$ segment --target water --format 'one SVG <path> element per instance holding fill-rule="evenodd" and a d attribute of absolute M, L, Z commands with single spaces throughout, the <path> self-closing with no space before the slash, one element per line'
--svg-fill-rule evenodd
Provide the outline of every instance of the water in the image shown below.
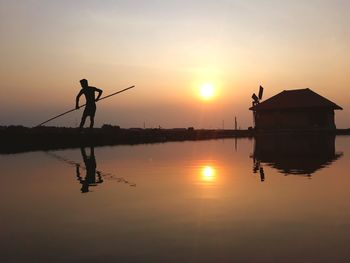
<path fill-rule="evenodd" d="M 79 149 L 49 152 L 35 152 L 11 155 L 0 155 L 1 173 L 0 224 L 0 262 L 239 262 L 350 262 L 350 222 L 350 180 L 348 172 L 350 165 L 350 136 L 324 139 L 288 140 L 265 139 L 258 141 L 245 139 L 237 140 L 232 139 L 133 146 L 121 146 Z"/>

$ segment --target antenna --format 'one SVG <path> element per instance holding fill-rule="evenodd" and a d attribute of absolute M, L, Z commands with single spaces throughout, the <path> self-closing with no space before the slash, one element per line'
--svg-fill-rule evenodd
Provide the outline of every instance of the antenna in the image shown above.
<path fill-rule="evenodd" d="M 264 89 L 260 84 L 259 91 L 259 95 L 258 93 L 259 100 L 261 100 L 263 96 L 263 93 Z"/>
<path fill-rule="evenodd" d="M 253 99 L 255 103 L 259 103 L 259 99 L 257 95 L 255 93 L 252 95 L 252 99 Z"/>
<path fill-rule="evenodd" d="M 253 104 L 253 107 L 258 104 L 259 104 L 261 99 L 262 99 L 263 95 L 264 88 L 260 85 L 259 88 L 258 96 L 254 93 L 251 98 L 253 99 L 252 106 Z"/>

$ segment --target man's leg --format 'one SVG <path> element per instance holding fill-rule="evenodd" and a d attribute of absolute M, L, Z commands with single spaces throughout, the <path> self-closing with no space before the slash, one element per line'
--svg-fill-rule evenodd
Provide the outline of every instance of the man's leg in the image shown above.
<path fill-rule="evenodd" d="M 79 129 L 82 129 L 84 125 L 85 124 L 86 118 L 87 117 L 85 113 L 83 113 L 80 125 L 79 124 Z"/>
<path fill-rule="evenodd" d="M 94 117 L 92 114 L 90 117 L 90 128 L 93 128 L 94 124 Z"/>

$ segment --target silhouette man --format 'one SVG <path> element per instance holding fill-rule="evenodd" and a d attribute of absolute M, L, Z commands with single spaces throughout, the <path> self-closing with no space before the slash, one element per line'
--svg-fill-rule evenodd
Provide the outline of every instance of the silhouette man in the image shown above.
<path fill-rule="evenodd" d="M 80 165 L 76 163 L 76 175 L 81 185 L 82 185 L 81 190 L 82 193 L 86 193 L 89 192 L 89 187 L 92 186 L 97 186 L 97 184 L 99 184 L 103 182 L 102 177 L 99 171 L 96 171 L 96 166 L 97 168 L 94 152 L 94 147 L 90 147 L 90 153 L 89 157 L 86 153 L 85 148 L 81 148 L 81 152 L 85 166 L 86 170 L 86 175 L 84 180 L 80 174 Z M 97 174 L 97 178 L 96 180 L 96 176 Z"/>
<path fill-rule="evenodd" d="M 90 128 L 93 128 L 96 109 L 96 104 L 95 102 L 100 98 L 102 94 L 102 90 L 88 85 L 88 81 L 85 79 L 81 79 L 80 82 L 82 88 L 78 94 L 76 98 L 76 109 L 80 108 L 79 107 L 79 100 L 80 96 L 85 95 L 86 103 L 85 109 L 84 110 L 79 128 L 81 130 L 83 127 L 85 123 L 87 116 L 90 116 Z M 98 92 L 98 95 L 95 99 L 95 92 Z"/>

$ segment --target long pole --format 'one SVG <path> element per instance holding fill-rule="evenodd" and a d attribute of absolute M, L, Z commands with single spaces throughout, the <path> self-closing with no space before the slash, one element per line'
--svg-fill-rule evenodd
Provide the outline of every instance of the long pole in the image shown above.
<path fill-rule="evenodd" d="M 41 123 L 34 127 L 38 127 L 43 125 L 44 124 L 45 124 L 50 121 L 60 117 L 76 110 L 78 110 L 76 108 L 69 110 L 56 116 L 49 119 Z M 98 100 L 99 101 L 110 97 L 123 92 L 130 89 L 135 87 L 136 86 L 131 86 L 129 87 L 124 89 L 111 94 L 103 97 Z M 84 105 L 81 105 L 78 109 L 85 106 L 87 104 L 82 104 Z"/>
<path fill-rule="evenodd" d="M 68 165 L 75 166 L 82 166 L 83 170 L 87 170 L 86 166 L 85 169 L 79 162 L 76 162 L 63 157 L 55 153 L 49 151 L 45 151 L 45 153 L 49 155 L 49 156 L 61 161 L 68 164 Z M 136 183 L 132 183 L 130 182 L 126 179 L 122 177 L 118 177 L 115 175 L 111 173 L 106 173 L 102 171 L 95 171 L 101 174 L 104 178 L 111 179 L 115 179 L 119 181 L 117 182 L 123 182 L 129 185 L 130 186 L 135 187 L 136 185 Z"/>

